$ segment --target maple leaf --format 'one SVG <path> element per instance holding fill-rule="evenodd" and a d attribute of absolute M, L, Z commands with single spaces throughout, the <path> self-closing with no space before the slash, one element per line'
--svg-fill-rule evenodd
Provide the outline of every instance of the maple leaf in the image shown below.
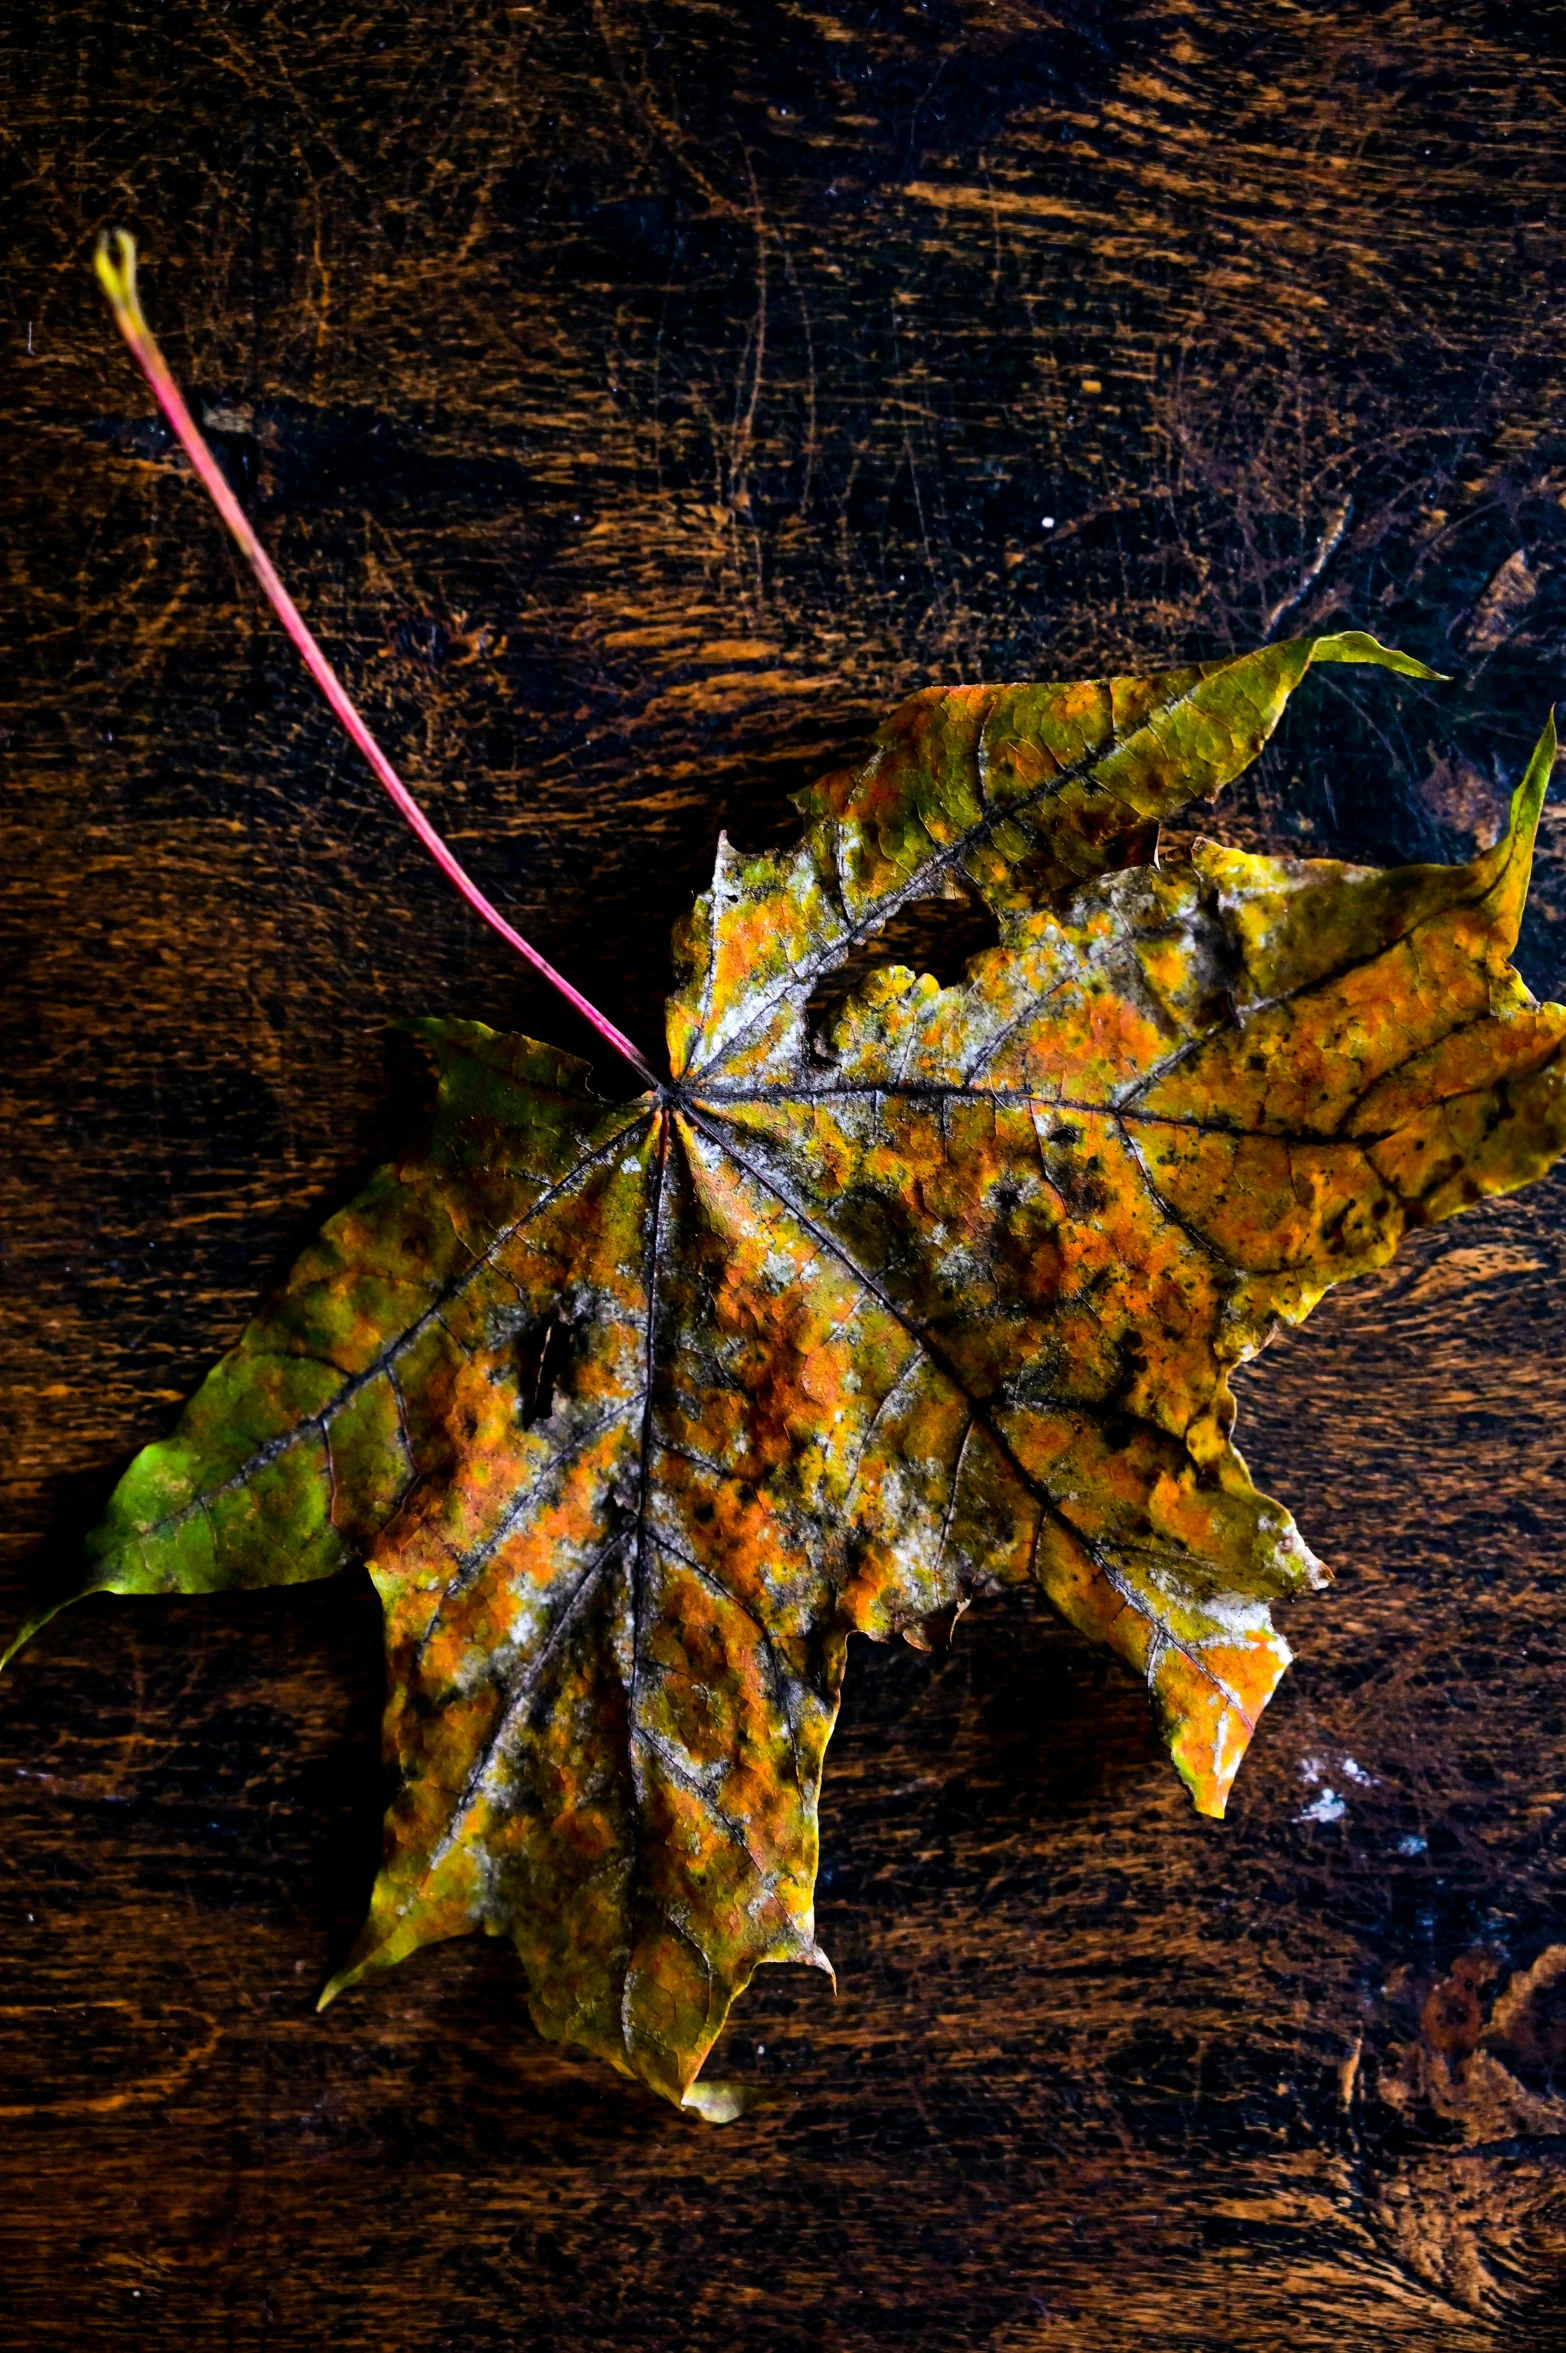
<path fill-rule="evenodd" d="M 1566 1010 L 1537 1004 L 1510 967 L 1555 736 L 1547 726 L 1498 843 L 1467 865 L 1380 871 L 1196 845 L 1188 864 L 1127 865 L 1151 825 L 1223 787 L 1256 756 L 1313 663 L 1434 673 L 1352 630 L 1144 678 L 924 692 L 883 726 L 870 759 L 807 792 L 799 847 L 751 858 L 721 843 L 713 886 L 678 932 L 668 1077 L 612 1108 L 569 1055 L 468 1022 L 419 1023 L 440 1074 L 430 1135 L 333 1219 L 163 1440 L 135 1458 L 89 1545 L 88 1591 L 186 1593 L 310 1581 L 364 1560 L 385 1611 L 394 1796 L 365 1932 L 323 1999 L 431 1943 L 479 1928 L 514 1941 L 536 2024 L 715 2119 L 737 2112 L 738 2094 L 695 2079 L 733 2001 L 762 1961 L 814 1962 L 818 1795 L 851 1633 L 917 1639 L 936 1615 L 1027 1582 L 1146 1681 L 1176 1765 L 1201 1811 L 1216 1815 L 1288 1655 L 1269 1606 L 1324 1579 L 1285 1508 L 1255 1490 L 1232 1440 L 1231 1371 L 1338 1281 L 1385 1262 L 1405 1229 L 1532 1179 L 1566 1150 Z M 820 980 L 909 901 L 956 888 L 981 896 L 1000 933 L 952 988 L 894 965 L 870 973 L 817 1036 L 807 1012 Z"/>

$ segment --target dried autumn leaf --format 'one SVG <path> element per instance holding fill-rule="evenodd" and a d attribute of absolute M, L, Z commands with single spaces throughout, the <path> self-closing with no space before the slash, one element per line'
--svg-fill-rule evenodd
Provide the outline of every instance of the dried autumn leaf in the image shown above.
<path fill-rule="evenodd" d="M 584 1064 L 474 1023 L 421 1024 L 441 1072 L 432 1137 L 334 1218 L 163 1441 L 135 1459 L 93 1540 L 89 1591 L 192 1592 L 306 1581 L 365 1559 L 385 1608 L 390 1686 L 385 1739 L 399 1779 L 367 1928 L 330 1994 L 434 1941 L 479 1928 L 513 1938 L 537 2025 L 714 2118 L 736 2112 L 733 2094 L 694 2078 L 758 1962 L 813 1961 L 818 1789 L 851 1633 L 918 1636 L 932 1614 L 1028 1580 L 1143 1677 L 1196 1806 L 1215 1816 L 1288 1655 L 1268 1605 L 1322 1579 L 1286 1510 L 1255 1491 L 1231 1439 L 1230 1371 L 1337 1281 L 1385 1262 L 1405 1229 L 1540 1175 L 1566 1147 L 1565 1011 L 1537 1005 L 1510 966 L 1555 734 L 1545 730 L 1499 843 L 1467 866 L 1377 871 L 1197 846 L 1189 866 L 1124 866 L 1149 825 L 1223 786 L 1255 756 L 1311 663 L 1354 662 L 1431 675 L 1354 632 L 1148 678 L 921 694 L 885 725 L 870 762 L 805 794 L 806 838 L 794 852 L 749 859 L 722 844 L 714 884 L 683 927 L 668 1026 L 673 1080 L 611 1110 L 589 1090 Z M 815 985 L 904 903 L 957 885 L 986 899 L 1001 936 L 950 989 L 895 966 L 873 972 L 816 1040 L 805 1018 Z"/>

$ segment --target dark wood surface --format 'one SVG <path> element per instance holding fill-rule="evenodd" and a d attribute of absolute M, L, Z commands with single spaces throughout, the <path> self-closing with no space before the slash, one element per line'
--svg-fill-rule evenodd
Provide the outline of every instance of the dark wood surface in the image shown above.
<path fill-rule="evenodd" d="M 152 419 L 88 273 L 100 224 L 139 232 L 148 307 L 288 579 L 428 807 L 515 920 L 642 1041 L 656 1041 L 670 921 L 708 872 L 715 838 L 781 839 L 794 790 L 916 683 L 1163 663 L 1334 619 L 1372 627 L 1453 673 L 1442 689 L 1321 676 L 1223 820 L 1231 838 L 1388 859 L 1459 855 L 1488 830 L 1562 676 L 1566 634 L 1566 16 L 1544 7 L 997 0 L 277 7 L 36 2 L 0 33 L 5 217 L 4 1149 L 6 1598 L 58 1573 L 130 1451 L 156 1433 L 305 1234 L 415 1116 L 395 1023 L 443 1010 L 584 1043 L 423 862 L 340 742 Z M 367 1581 L 217 1603 L 92 1604 L 59 1620 L 1 1683 L 0 2292 L 6 2343 L 29 2347 L 776 2349 L 1543 2348 L 1566 2345 L 1566 1581 L 1566 1183 L 1431 1231 L 1245 1375 L 1241 1441 L 1339 1578 L 1288 1620 L 1298 1654 L 1219 1827 L 1191 1815 L 1130 1682 L 1035 1608 L 976 1608 L 943 1658 L 858 1648 L 826 1787 L 820 1925 L 840 1978 L 763 1971 L 714 2062 L 779 2093 L 758 2119 L 713 2132 L 533 2038 L 503 1949 L 452 1944 L 316 2018 L 314 1993 L 353 1935 L 377 1855 L 379 1627 Z M 1548 813 L 1521 965 L 1542 994 L 1566 985 L 1566 816 Z M 965 943 L 927 928 L 914 944 L 939 970 Z"/>

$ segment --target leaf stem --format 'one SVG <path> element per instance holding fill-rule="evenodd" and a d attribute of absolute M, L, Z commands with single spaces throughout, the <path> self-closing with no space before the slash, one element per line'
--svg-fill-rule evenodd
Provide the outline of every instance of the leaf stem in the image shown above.
<path fill-rule="evenodd" d="M 142 312 L 137 294 L 135 241 L 126 231 L 102 234 L 95 255 L 96 272 L 125 341 L 200 480 L 255 575 L 266 598 L 337 718 L 410 828 L 469 905 L 538 972 L 649 1085 L 660 1083 L 634 1044 L 505 920 L 459 862 L 392 768 L 283 585 L 194 422 Z"/>

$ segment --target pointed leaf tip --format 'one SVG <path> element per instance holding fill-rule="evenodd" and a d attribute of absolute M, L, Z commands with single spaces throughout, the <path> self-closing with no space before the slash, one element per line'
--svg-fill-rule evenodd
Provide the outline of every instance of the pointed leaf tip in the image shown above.
<path fill-rule="evenodd" d="M 708 2124 L 719 2125 L 733 2122 L 772 2103 L 772 2096 L 759 2088 L 728 2080 L 695 2082 L 686 2091 L 680 2104 L 683 2110 L 697 2114 Z"/>
<path fill-rule="evenodd" d="M 807 1951 L 800 1955 L 801 1962 L 820 1971 L 828 1976 L 834 1998 L 839 1990 L 835 1967 L 829 1956 L 819 1944 L 813 1942 Z"/>
<path fill-rule="evenodd" d="M 1366 631 L 1348 630 L 1328 634 L 1309 641 L 1311 662 L 1375 666 L 1427 682 L 1448 682 L 1448 674 L 1438 672 L 1413 656 L 1383 645 Z"/>
<path fill-rule="evenodd" d="M 12 1661 L 54 1617 L 76 1600 L 84 1598 L 84 1591 L 68 1592 L 53 1601 L 38 1607 L 29 1613 L 0 1655 L 0 1672 L 4 1671 Z"/>
<path fill-rule="evenodd" d="M 1555 710 L 1552 705 L 1523 776 L 1514 792 L 1509 817 L 1508 833 L 1514 839 L 1526 832 L 1530 837 L 1536 828 L 1552 775 L 1558 747 Z"/>

